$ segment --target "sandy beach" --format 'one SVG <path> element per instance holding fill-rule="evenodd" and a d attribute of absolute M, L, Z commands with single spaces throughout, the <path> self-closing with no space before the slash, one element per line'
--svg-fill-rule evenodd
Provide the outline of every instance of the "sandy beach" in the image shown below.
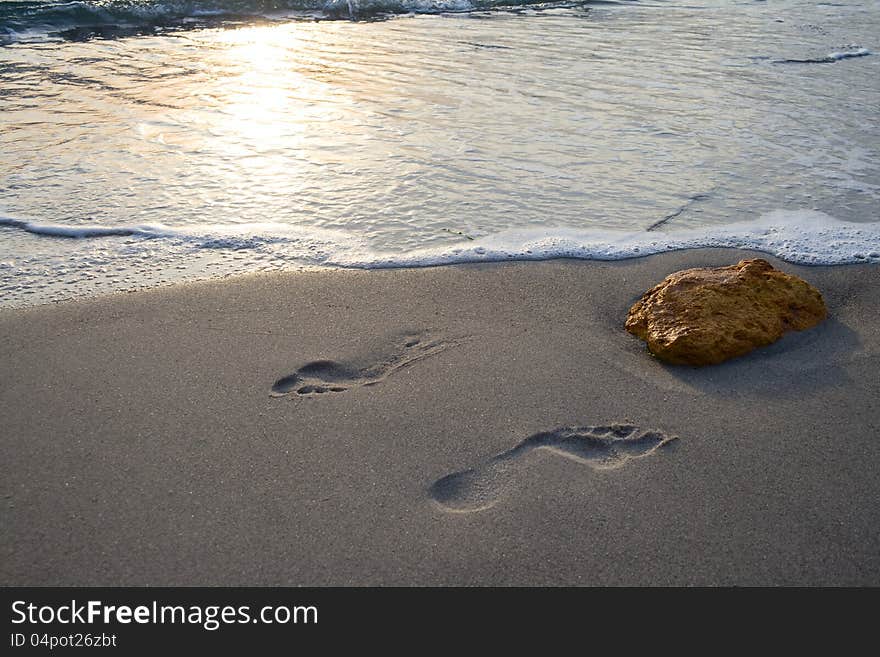
<path fill-rule="evenodd" d="M 880 585 L 880 429 L 880 268 L 874 266 L 802 267 L 767 259 L 821 289 L 831 315 L 822 325 L 720 366 L 702 369 L 662 365 L 622 328 L 626 312 L 639 295 L 671 272 L 687 267 L 727 265 L 757 254 L 731 250 L 695 250 L 619 262 L 555 261 L 390 270 L 263 274 L 0 312 L 0 461 L 2 493 L 0 583 L 10 585 Z M 589 438 L 648 438 L 610 460 L 597 458 Z"/>

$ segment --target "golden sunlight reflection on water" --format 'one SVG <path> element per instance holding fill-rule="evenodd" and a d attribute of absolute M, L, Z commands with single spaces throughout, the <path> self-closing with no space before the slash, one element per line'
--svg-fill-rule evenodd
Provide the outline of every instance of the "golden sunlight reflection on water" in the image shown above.
<path fill-rule="evenodd" d="M 340 57 L 339 43 L 344 26 L 318 30 L 309 24 L 296 23 L 207 32 L 199 36 L 203 56 L 196 71 L 153 87 L 152 104 L 170 108 L 147 117 L 137 127 L 143 139 L 141 147 L 144 158 L 178 149 L 190 174 L 195 170 L 201 180 L 208 180 L 211 188 L 221 187 L 245 200 L 252 209 L 265 205 L 279 210 L 296 204 L 296 194 L 315 186 L 315 179 L 323 177 L 319 168 L 330 166 L 350 168 L 364 138 L 364 123 L 340 68 L 324 62 Z"/>
<path fill-rule="evenodd" d="M 307 51 L 316 46 L 314 40 L 327 32 L 312 32 L 308 40 L 301 39 L 302 25 L 294 23 L 280 26 L 264 26 L 218 31 L 209 35 L 201 76 L 183 81 L 183 88 L 165 89 L 178 107 L 156 120 L 144 122 L 141 127 L 145 137 L 168 146 L 179 146 L 221 156 L 240 158 L 242 167 L 261 168 L 302 153 L 304 140 L 311 126 L 321 129 L 344 117 L 347 98 L 342 87 L 333 83 L 327 75 L 320 75 L 321 65 L 304 66 L 302 61 L 312 59 Z"/>

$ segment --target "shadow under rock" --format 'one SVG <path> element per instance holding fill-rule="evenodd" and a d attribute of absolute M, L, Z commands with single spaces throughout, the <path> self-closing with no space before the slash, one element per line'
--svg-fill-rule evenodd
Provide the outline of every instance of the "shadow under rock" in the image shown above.
<path fill-rule="evenodd" d="M 819 389 L 848 385 L 852 381 L 846 370 L 846 365 L 863 344 L 858 333 L 835 318 L 829 318 L 816 327 L 800 332 L 789 333 L 773 344 L 756 350 L 746 355 L 714 366 L 698 367 L 662 364 L 662 367 L 683 383 L 708 394 L 738 395 L 783 398 L 801 397 Z"/>

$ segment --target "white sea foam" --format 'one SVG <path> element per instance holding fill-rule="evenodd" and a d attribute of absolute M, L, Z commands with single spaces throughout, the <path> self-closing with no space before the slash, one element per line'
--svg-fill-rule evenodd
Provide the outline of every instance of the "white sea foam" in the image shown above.
<path fill-rule="evenodd" d="M 601 260 L 619 260 L 684 249 L 705 248 L 733 248 L 763 252 L 792 263 L 811 265 L 836 265 L 856 263 L 880 263 L 880 222 L 861 223 L 845 222 L 816 211 L 774 211 L 753 221 L 685 230 L 640 232 L 562 228 L 512 230 L 475 239 L 398 253 L 384 252 L 371 248 L 367 241 L 351 233 L 270 223 L 181 227 L 161 226 L 67 226 L 0 217 L 1 232 L 13 231 L 4 241 L 8 246 L 20 243 L 0 259 L 0 306 L 17 306 L 197 279 L 206 279 L 251 272 L 311 268 L 378 268 L 419 267 L 463 263 L 566 258 Z M 19 242 L 39 238 L 39 243 Z"/>
<path fill-rule="evenodd" d="M 125 237 L 167 241 L 178 246 L 186 245 L 193 249 L 222 249 L 265 252 L 304 264 L 352 268 L 416 267 L 458 263 L 518 260 L 541 260 L 561 257 L 600 260 L 618 260 L 645 256 L 666 251 L 700 248 L 734 248 L 761 251 L 792 263 L 814 265 L 837 265 L 880 260 L 880 222 L 845 222 L 818 211 L 794 211 L 776 210 L 751 221 L 665 232 L 625 231 L 565 228 L 538 228 L 506 231 L 462 243 L 395 253 L 375 250 L 351 233 L 270 223 L 226 224 L 174 227 L 161 225 L 117 226 L 48 224 L 0 216 L 0 225 L 43 236 L 86 239 L 93 238 Z"/>
<path fill-rule="evenodd" d="M 846 59 L 864 57 L 874 54 L 868 49 L 863 47 L 851 46 L 849 50 L 832 52 L 823 57 L 819 57 L 800 59 L 793 58 L 781 60 L 777 60 L 777 63 L 802 64 L 823 64 L 834 63 Z"/>
<path fill-rule="evenodd" d="M 215 224 L 211 225 L 174 227 L 161 224 L 125 225 L 82 224 L 74 225 L 46 223 L 0 216 L 0 225 L 40 236 L 79 239 L 117 237 L 128 237 L 148 239 L 162 239 L 179 244 L 187 244 L 194 248 L 233 249 L 257 249 L 268 244 L 297 244 L 305 241 L 337 244 L 341 246 L 350 244 L 353 238 L 345 233 L 323 229 L 316 231 L 286 224 L 268 223 Z"/>
<path fill-rule="evenodd" d="M 139 226 L 71 225 L 41 223 L 0 216 L 0 226 L 16 228 L 32 234 L 55 237 L 82 238 L 116 236 L 130 236 L 157 237 L 163 235 L 162 227 L 145 225 Z"/>
<path fill-rule="evenodd" d="M 331 261 L 338 266 L 374 268 L 442 265 L 455 263 L 518 260 L 540 260 L 563 257 L 598 260 L 618 260 L 645 256 L 667 251 L 700 248 L 732 248 L 754 250 L 770 254 L 792 263 L 812 265 L 834 265 L 880 261 L 880 222 L 858 223 L 840 221 L 824 213 L 813 211 L 774 211 L 753 221 L 667 232 L 631 232 L 584 229 L 534 229 L 509 231 L 450 248 L 421 250 L 394 256 L 372 253 L 361 256 L 345 254 Z"/>
<path fill-rule="evenodd" d="M 873 54 L 868 48 L 859 48 L 855 50 L 828 53 L 828 59 L 835 60 L 839 60 L 849 58 L 861 57 Z"/>

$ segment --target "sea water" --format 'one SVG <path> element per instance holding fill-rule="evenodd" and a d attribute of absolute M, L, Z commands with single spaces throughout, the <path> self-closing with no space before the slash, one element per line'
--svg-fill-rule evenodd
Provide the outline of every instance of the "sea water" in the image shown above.
<path fill-rule="evenodd" d="M 384 267 L 559 257 L 620 259 L 674 249 L 713 246 L 754 248 L 800 264 L 880 263 L 880 2 L 671 0 L 537 3 L 458 0 L 102 0 L 59 2 L 0 1 L 0 305 L 10 307 L 165 283 L 255 271 L 323 267 Z"/>

